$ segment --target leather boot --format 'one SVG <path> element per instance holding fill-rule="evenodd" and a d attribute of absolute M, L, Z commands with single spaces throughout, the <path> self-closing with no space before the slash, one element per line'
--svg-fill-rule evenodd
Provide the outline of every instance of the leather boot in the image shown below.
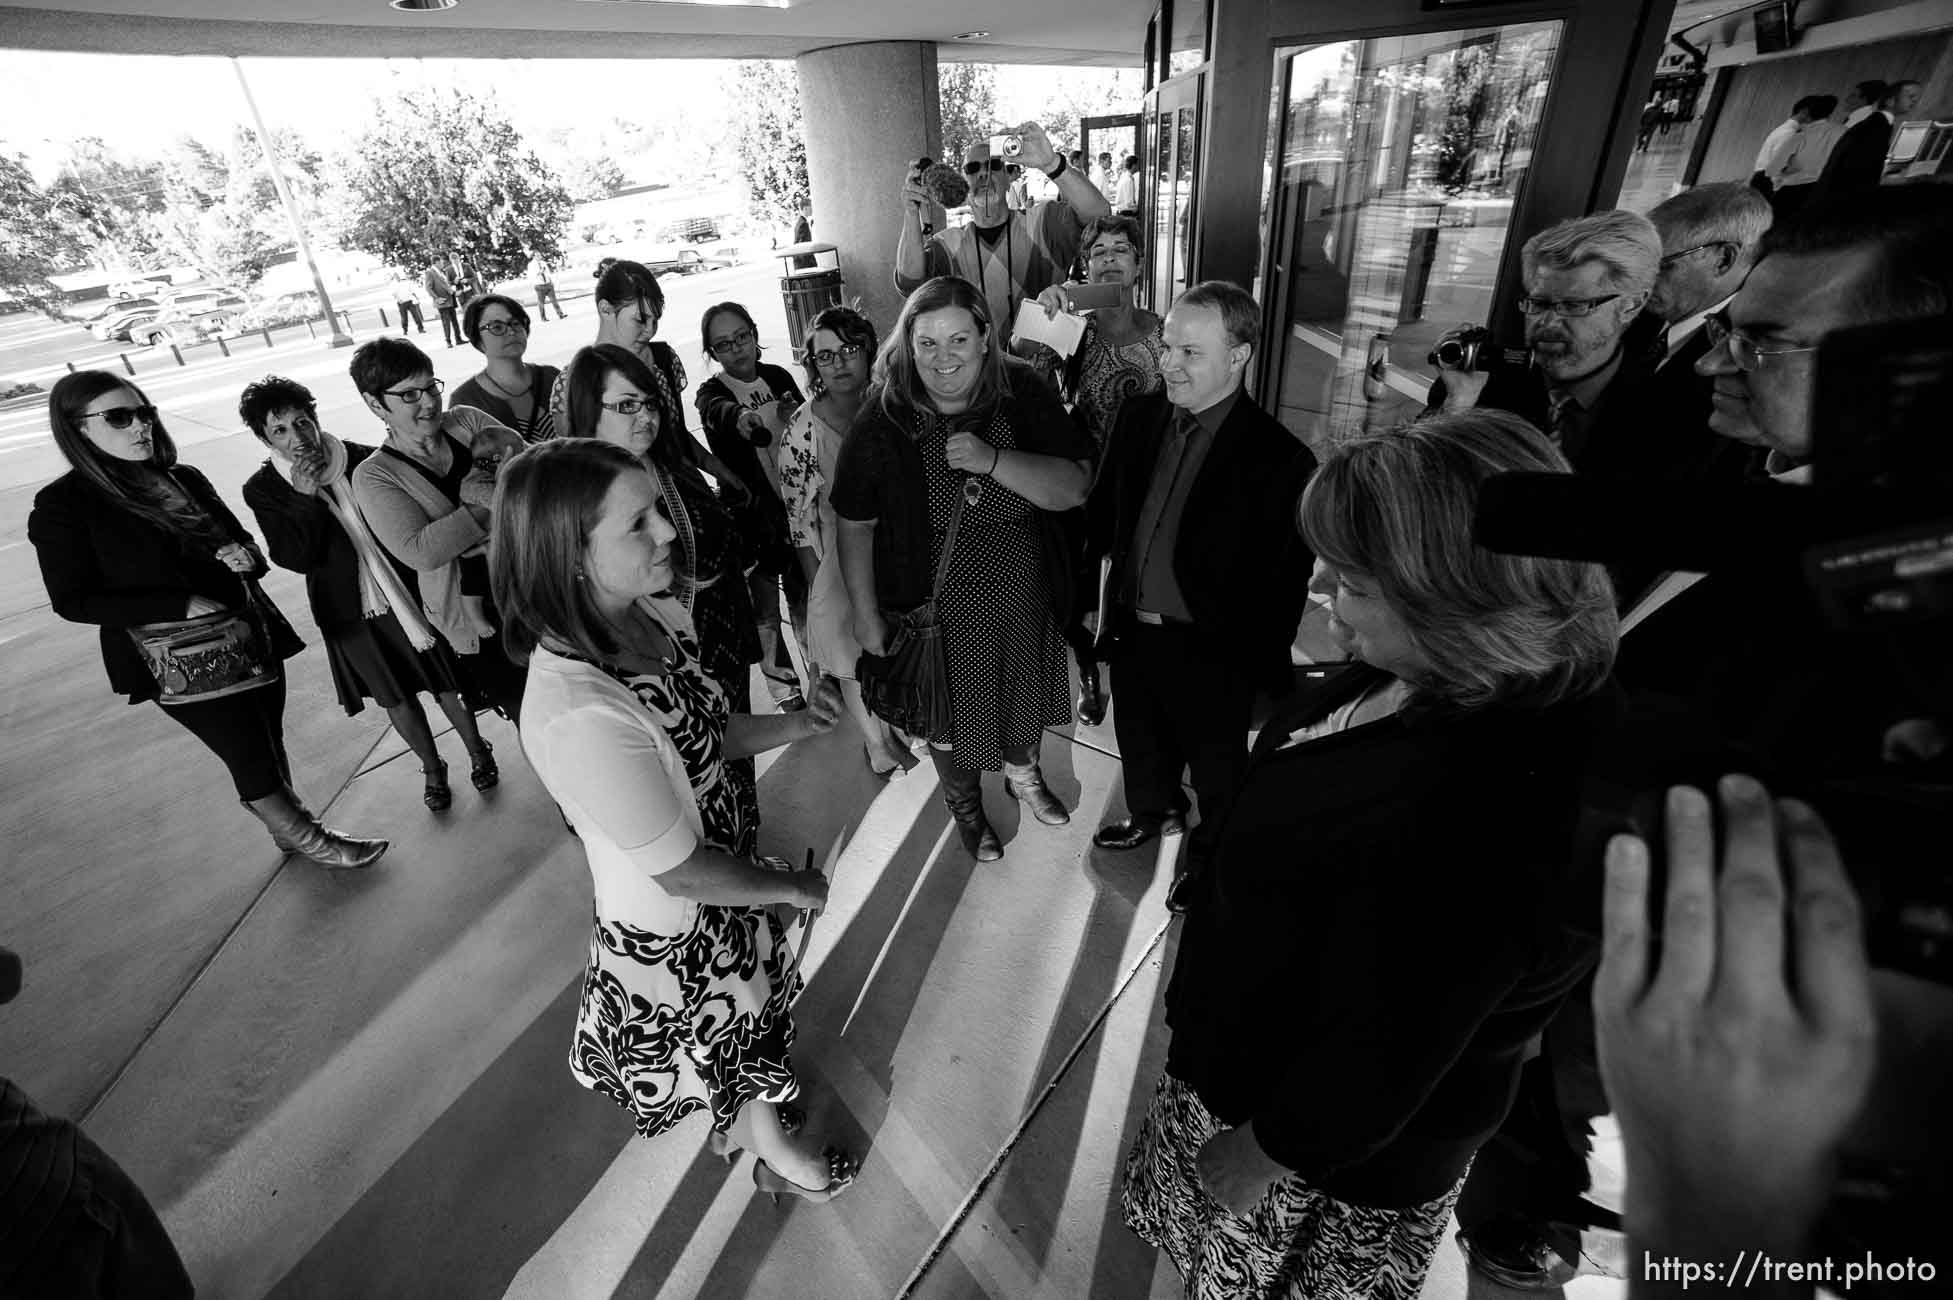
<path fill-rule="evenodd" d="M 1079 721 L 1086 726 L 1100 726 L 1104 721 L 1107 705 L 1107 698 L 1103 688 L 1098 662 L 1088 654 L 1081 652 L 1075 655 L 1080 677 L 1080 691 L 1076 707 Z"/>
<path fill-rule="evenodd" d="M 294 852 L 324 866 L 332 868 L 365 868 L 378 860 L 389 847 L 389 841 L 352 838 L 325 828 L 297 802 L 291 792 L 282 789 L 262 798 L 246 802 L 245 806 L 264 824 L 278 846 L 288 852 Z"/>
<path fill-rule="evenodd" d="M 1044 783 L 1039 765 L 1034 763 L 1022 768 L 1010 763 L 1005 763 L 1005 788 L 1007 793 L 1027 806 L 1037 820 L 1045 825 L 1063 825 L 1069 822 L 1069 812 Z"/>
<path fill-rule="evenodd" d="M 983 810 L 979 773 L 955 764 L 953 759 L 939 751 L 931 750 L 941 779 L 944 804 L 956 823 L 964 848 L 978 862 L 996 861 L 1003 856 L 1002 846 Z"/>

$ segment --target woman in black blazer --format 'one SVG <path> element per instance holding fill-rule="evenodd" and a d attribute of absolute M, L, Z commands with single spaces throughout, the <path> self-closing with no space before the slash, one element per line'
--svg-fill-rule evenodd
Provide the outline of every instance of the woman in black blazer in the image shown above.
<path fill-rule="evenodd" d="M 53 439 L 72 470 L 37 493 L 28 524 L 53 610 L 66 620 L 97 625 L 110 685 L 133 704 L 160 698 L 159 688 L 130 634 L 132 628 L 231 610 L 251 610 L 279 660 L 296 655 L 303 645 L 277 609 L 248 583 L 268 570 L 252 539 L 202 474 L 178 462 L 173 440 L 139 388 L 106 371 L 81 371 L 60 378 L 49 397 Z M 266 826 L 279 847 L 332 867 L 367 867 L 387 849 L 387 841 L 349 838 L 321 825 L 293 792 L 282 724 L 285 689 L 281 673 L 267 684 L 217 699 L 168 706 L 163 712 L 197 736 L 228 768 L 239 798 Z"/>
<path fill-rule="evenodd" d="M 1567 471 L 1567 463 L 1539 431 L 1508 413 L 1477 410 L 1347 442 L 1330 454 L 1302 494 L 1301 529 L 1318 559 L 1310 587 L 1329 599 L 1330 631 L 1353 661 L 1299 697 L 1263 729 L 1181 937 L 1165 1005 L 1172 1035 L 1164 1076 L 1125 1166 L 1125 1215 L 1137 1233 L 1167 1251 L 1198 1300 L 1333 1294 L 1408 1300 L 1417 1296 L 1475 1151 L 1501 1124 L 1531 1044 L 1596 955 L 1597 884 L 1573 869 L 1583 758 L 1610 722 L 1615 696 L 1608 683 L 1617 634 L 1611 587 L 1600 566 L 1498 555 L 1475 546 L 1470 532 L 1479 483 L 1503 471 Z"/>
<path fill-rule="evenodd" d="M 453 804 L 446 767 L 417 696 L 432 693 L 478 767 L 488 755 L 469 704 L 464 698 L 461 671 L 450 650 L 422 613 L 414 573 L 383 550 L 361 517 L 350 486 L 352 472 L 374 449 L 336 438 L 319 429 L 314 394 L 295 381 L 272 375 L 246 387 L 239 400 L 239 417 L 274 454 L 244 485 L 243 496 L 258 522 L 274 563 L 306 575 L 308 598 L 325 646 L 336 692 L 349 717 L 360 713 L 369 698 L 386 710 L 394 728 L 421 761 L 426 807 L 439 813 Z"/>

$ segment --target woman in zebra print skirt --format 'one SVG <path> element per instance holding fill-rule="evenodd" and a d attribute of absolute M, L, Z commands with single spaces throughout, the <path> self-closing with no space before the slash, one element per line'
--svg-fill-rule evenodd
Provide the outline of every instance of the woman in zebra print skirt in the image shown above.
<path fill-rule="evenodd" d="M 1181 937 L 1166 999 L 1172 1038 L 1163 1080 L 1125 1162 L 1124 1207 L 1128 1224 L 1172 1258 L 1192 1298 L 1412 1299 L 1419 1291 L 1476 1148 L 1499 1126 L 1532 1042 L 1594 957 L 1593 927 L 1574 904 L 1573 841 L 1583 756 L 1615 712 L 1609 678 L 1618 631 L 1610 585 L 1599 566 L 1497 555 L 1474 545 L 1470 528 L 1479 482 L 1499 471 L 1568 471 L 1561 454 L 1529 424 L 1499 412 L 1437 417 L 1342 445 L 1326 459 L 1301 498 L 1301 526 L 1318 559 L 1311 587 L 1330 599 L 1330 630 L 1352 661 L 1297 697 L 1264 728 Z"/>

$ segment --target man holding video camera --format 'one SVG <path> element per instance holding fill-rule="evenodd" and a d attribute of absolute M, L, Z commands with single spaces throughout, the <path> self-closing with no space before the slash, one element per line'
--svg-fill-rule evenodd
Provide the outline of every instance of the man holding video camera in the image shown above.
<path fill-rule="evenodd" d="M 1531 237 L 1522 248 L 1524 296 L 1519 300 L 1529 357 L 1493 347 L 1482 328 L 1456 330 L 1442 338 L 1431 356 L 1442 372 L 1429 393 L 1427 412 L 1493 407 L 1515 413 L 1550 434 L 1578 472 L 1659 473 L 1670 450 L 1663 445 L 1661 423 L 1648 408 L 1653 364 L 1649 349 L 1660 324 L 1644 313 L 1661 271 L 1663 243 L 1652 222 L 1637 214 L 1612 209 L 1562 222 Z"/>
<path fill-rule="evenodd" d="M 1068 164 L 1036 123 L 1026 123 L 966 149 L 962 168 L 972 223 L 924 235 L 922 214 L 933 204 L 954 207 L 959 196 L 945 192 L 926 172 L 910 174 L 901 191 L 905 212 L 896 252 L 894 282 L 905 296 L 934 276 L 955 275 L 982 289 L 1004 345 L 1008 346 L 1017 306 L 1049 286 L 1062 282 L 1078 251 L 1078 241 L 1085 223 L 1110 211 L 1104 196 L 1084 173 Z M 1013 212 L 1008 205 L 1007 167 L 1013 163 L 1043 170 L 1058 190 L 1058 198 L 1033 204 L 1027 212 Z"/>

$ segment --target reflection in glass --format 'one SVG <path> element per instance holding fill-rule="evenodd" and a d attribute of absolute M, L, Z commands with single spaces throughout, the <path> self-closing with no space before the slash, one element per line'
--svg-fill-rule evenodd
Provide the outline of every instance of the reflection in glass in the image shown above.
<path fill-rule="evenodd" d="M 1176 0 L 1173 9 L 1173 31 L 1169 49 L 1168 76 L 1175 76 L 1195 68 L 1206 60 L 1210 9 L 1209 0 Z"/>
<path fill-rule="evenodd" d="M 1315 443 L 1368 427 L 1388 426 L 1416 410 L 1435 371 L 1424 360 L 1437 336 L 1460 323 L 1487 323 L 1513 204 L 1530 162 L 1558 45 L 1560 23 L 1544 22 L 1320 45 L 1281 53 L 1285 98 L 1277 105 L 1279 134 L 1263 211 L 1273 261 L 1266 281 L 1276 298 L 1283 347 L 1269 349 L 1279 369 L 1279 399 L 1284 423 Z M 1379 335 L 1389 364 L 1370 365 Z"/>

